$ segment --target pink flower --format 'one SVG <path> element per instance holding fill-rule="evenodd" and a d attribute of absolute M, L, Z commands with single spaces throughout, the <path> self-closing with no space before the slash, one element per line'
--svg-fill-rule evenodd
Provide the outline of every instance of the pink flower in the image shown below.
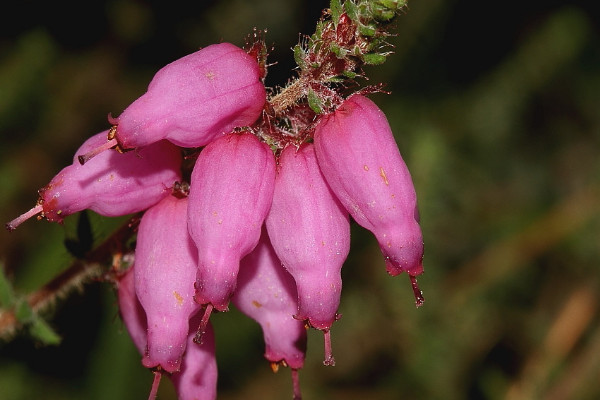
<path fill-rule="evenodd" d="M 200 304 L 207 305 L 207 319 L 213 307 L 220 311 L 226 311 L 231 297 L 235 291 L 240 260 L 254 249 L 260 237 L 262 224 L 271 204 L 275 172 L 275 160 L 271 149 L 252 134 L 246 132 L 229 134 L 216 140 L 205 147 L 200 154 L 196 162 L 192 173 L 189 200 L 188 224 L 190 233 L 198 249 L 198 267 L 196 281 L 196 301 Z"/>
<path fill-rule="evenodd" d="M 312 144 L 304 144 L 298 150 L 293 146 L 286 147 L 280 156 L 271 208 L 266 220 L 266 224 L 271 242 L 277 255 L 285 267 L 295 279 L 298 292 L 298 308 L 296 318 L 308 321 L 311 326 L 324 331 L 326 343 L 326 364 L 334 364 L 331 352 L 329 331 L 337 316 L 342 286 L 341 269 L 349 251 L 350 241 L 350 228 L 348 215 L 326 184 L 319 168 Z"/>
<path fill-rule="evenodd" d="M 37 214 L 52 222 L 62 222 L 65 217 L 88 208 L 104 216 L 120 216 L 144 210 L 158 202 L 170 193 L 175 182 L 181 180 L 181 149 L 166 141 L 160 141 L 137 151 L 120 154 L 116 152 L 104 152 L 82 167 L 78 161 L 78 157 L 106 140 L 106 131 L 97 134 L 88 139 L 76 152 L 73 163 L 62 170 L 43 188 L 39 190 L 40 197 L 36 206 L 7 225 L 8 230 L 14 230 L 20 223 Z"/>
<path fill-rule="evenodd" d="M 416 195 L 410 174 L 401 156 L 386 118 L 382 111 L 369 99 L 361 95 L 354 95 L 349 98 L 333 113 L 323 116 L 317 125 L 314 137 L 315 148 L 319 165 L 330 187 L 358 224 L 371 231 L 377 239 L 385 259 L 387 270 L 390 275 L 397 275 L 404 271 L 413 277 L 422 273 L 423 239 L 419 224 Z"/>
<path fill-rule="evenodd" d="M 180 370 L 168 375 L 174 384 L 179 400 L 216 400 L 218 374 L 215 350 L 215 340 L 212 326 L 209 322 L 206 328 L 203 344 L 199 344 L 192 342 L 196 332 L 192 329 L 187 336 L 187 343 Z M 147 325 L 146 314 L 140 303 L 136 294 L 134 276 L 136 267 L 132 266 L 124 274 L 120 276 L 117 282 L 119 312 L 128 332 L 139 352 L 144 355 L 147 345 Z M 150 399 L 155 397 L 162 374 L 160 371 L 155 371 L 155 378 L 152 385 Z M 191 318 L 194 324 L 198 324 L 198 314 Z"/>
<path fill-rule="evenodd" d="M 119 311 L 122 320 L 135 346 L 142 355 L 145 352 L 147 340 L 147 325 L 146 314 L 139 301 L 135 292 L 134 268 L 132 265 L 125 273 L 120 276 L 117 282 L 117 292 Z"/>
<path fill-rule="evenodd" d="M 245 314 L 259 323 L 262 329 L 265 343 L 265 357 L 276 368 L 280 363 L 294 370 L 302 368 L 304 363 L 307 340 L 306 329 L 302 321 L 294 318 L 297 308 L 297 294 L 295 281 L 289 273 L 283 268 L 272 247 L 265 228 L 257 246 L 251 253 L 242 259 L 238 279 L 236 291 L 232 299 L 233 304 Z M 295 393 L 295 398 L 301 398 L 300 393 Z M 294 388 L 300 388 L 296 381 Z"/>
<path fill-rule="evenodd" d="M 187 230 L 187 211 L 188 199 L 169 196 L 145 212 L 142 218 L 138 230 L 135 258 L 135 289 L 139 300 L 146 313 L 148 327 L 147 336 L 147 347 L 143 361 L 143 365 L 148 368 L 160 366 L 164 371 L 173 372 L 179 370 L 181 359 L 186 347 L 190 316 L 200 308 L 194 301 L 194 288 L 193 284 L 197 267 L 197 250 Z"/>
<path fill-rule="evenodd" d="M 262 73 L 257 61 L 240 48 L 228 43 L 221 43 L 209 46 L 170 63 L 158 71 L 150 83 L 147 92 L 127 107 L 118 118 L 109 118 L 114 125 L 103 144 L 81 156 L 79 160 L 82 164 L 105 150 L 118 145 L 120 149 L 131 149 L 146 146 L 159 140 L 166 139 L 177 145 L 184 147 L 198 147 L 206 145 L 218 136 L 232 131 L 235 127 L 243 127 L 253 124 L 261 114 L 266 100 L 266 91 L 262 81 Z"/>
<path fill-rule="evenodd" d="M 215 400 L 217 397 L 217 391 L 218 369 L 216 360 L 214 331 L 210 322 L 206 328 L 201 345 L 194 342 L 195 334 L 195 330 L 191 330 L 188 336 L 187 343 L 186 352 L 183 358 L 180 371 L 172 374 L 171 377 L 179 400 Z M 194 326 L 199 324 L 199 316 L 202 314 L 196 314 L 196 317 L 192 318 L 191 325 Z"/>

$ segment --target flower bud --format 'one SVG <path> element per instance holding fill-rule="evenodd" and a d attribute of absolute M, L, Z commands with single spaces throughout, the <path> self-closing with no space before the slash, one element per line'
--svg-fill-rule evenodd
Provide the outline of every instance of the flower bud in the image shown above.
<path fill-rule="evenodd" d="M 269 237 L 277 255 L 285 267 L 295 279 L 298 293 L 298 309 L 296 318 L 308 321 L 311 326 L 324 331 L 326 343 L 326 364 L 334 364 L 329 345 L 329 331 L 337 316 L 342 286 L 341 269 L 350 249 L 350 228 L 348 215 L 327 185 L 318 166 L 313 144 L 303 144 L 298 150 L 293 146 L 286 147 L 281 154 L 276 178 L 272 205 L 266 221 Z"/>
<path fill-rule="evenodd" d="M 382 111 L 369 99 L 361 95 L 354 95 L 347 99 L 335 112 L 323 116 L 317 125 L 314 137 L 315 149 L 320 168 L 330 187 L 358 224 L 371 231 L 376 237 L 386 262 L 387 271 L 391 275 L 397 275 L 404 271 L 413 277 L 422 273 L 423 241 L 418 219 L 416 194 L 409 171 L 401 156 L 386 118 Z"/>
<path fill-rule="evenodd" d="M 179 199 L 173 196 L 168 196 L 145 212 L 140 222 L 135 253 L 135 289 L 140 302 L 146 313 L 148 326 L 147 339 L 147 350 L 142 363 L 147 368 L 159 367 L 168 372 L 173 372 L 179 369 L 181 358 L 186 347 L 190 316 L 200 308 L 194 301 L 194 289 L 193 285 L 197 266 L 197 250 L 187 230 L 187 198 Z"/>
<path fill-rule="evenodd" d="M 207 305 L 206 318 L 210 313 L 213 307 L 220 311 L 226 311 L 231 297 L 235 290 L 240 260 L 255 248 L 260 236 L 262 224 L 271 204 L 272 199 L 275 171 L 275 160 L 271 149 L 252 134 L 245 132 L 229 134 L 216 140 L 208 145 L 201 151 L 192 172 L 189 198 L 188 224 L 190 233 L 198 249 L 198 267 L 196 279 L 196 301 L 200 304 Z"/>
<path fill-rule="evenodd" d="M 167 141 L 161 141 L 135 151 L 122 154 L 110 151 L 102 153 L 85 165 L 78 163 L 78 156 L 87 152 L 106 139 L 106 131 L 90 137 L 76 152 L 73 164 L 66 167 L 53 178 L 48 185 L 39 190 L 40 197 L 36 206 L 7 225 L 8 230 L 14 230 L 20 223 L 37 214 L 52 222 L 61 222 L 67 216 L 85 209 L 89 209 L 103 216 L 120 216 L 144 210 L 158 202 L 170 193 L 174 183 L 181 179 L 181 165 L 182 159 L 180 149 Z"/>
<path fill-rule="evenodd" d="M 302 368 L 305 356 L 307 335 L 303 322 L 294 318 L 297 308 L 297 297 L 296 284 L 292 276 L 283 268 L 272 247 L 265 229 L 257 246 L 252 252 L 242 259 L 238 279 L 237 288 L 232 300 L 233 304 L 245 314 L 259 323 L 262 329 L 265 343 L 265 358 L 272 363 L 281 363 L 293 369 Z"/>

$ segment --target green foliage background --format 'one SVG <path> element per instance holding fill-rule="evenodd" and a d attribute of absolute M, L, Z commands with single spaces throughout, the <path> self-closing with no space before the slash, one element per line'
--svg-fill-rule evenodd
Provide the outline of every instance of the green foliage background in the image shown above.
<path fill-rule="evenodd" d="M 368 69 L 371 83 L 385 82 L 390 93 L 370 96 L 387 114 L 416 185 L 426 246 L 425 273 L 419 281 L 427 302 L 417 311 L 407 277 L 388 278 L 374 238 L 353 225 L 353 248 L 343 271 L 342 318 L 332 329 L 336 367 L 322 366 L 322 334 L 310 332 L 308 360 L 301 376 L 304 399 L 600 399 L 600 248 L 600 63 L 599 16 L 590 12 L 595 1 L 532 1 L 508 4 L 465 0 L 412 0 L 390 39 L 395 52 L 384 65 Z M 8 222 L 34 204 L 37 189 L 45 185 L 87 137 L 108 128 L 106 113 L 117 114 L 142 93 L 157 68 L 198 48 L 222 40 L 241 45 L 253 27 L 268 29 L 267 44 L 274 44 L 267 84 L 281 86 L 292 76 L 294 46 L 300 33 L 311 34 L 326 1 L 290 0 L 173 1 L 109 0 L 82 2 L 14 1 L 0 28 L 0 220 Z M 48 316 L 49 325 L 62 337 L 59 345 L 45 346 L 25 334 L 0 345 L 0 400 L 42 399 L 146 399 L 153 376 L 145 370 L 118 317 L 114 294 L 109 285 L 97 282 L 59 302 Z M 262 357 L 262 338 L 258 326 L 235 310 L 214 316 L 220 372 L 220 399 L 291 399 L 290 371 L 283 369 L 274 375 Z M 62 242 L 75 234 L 75 215 L 62 226 L 30 220 L 12 233 L 0 233 L 0 260 L 17 296 L 35 290 L 73 261 Z M 122 220 L 91 217 L 96 241 L 102 241 Z M 163 379 L 158 399 L 174 399 L 171 383 Z"/>

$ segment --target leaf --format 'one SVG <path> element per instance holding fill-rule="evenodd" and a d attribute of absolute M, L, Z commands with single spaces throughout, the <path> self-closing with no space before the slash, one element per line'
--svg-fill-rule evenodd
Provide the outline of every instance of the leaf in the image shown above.
<path fill-rule="evenodd" d="M 343 8 L 340 0 L 331 0 L 330 4 L 330 8 L 332 19 L 332 20 L 336 26 L 339 20 L 339 18 L 343 11 Z"/>
<path fill-rule="evenodd" d="M 383 64 L 386 60 L 386 56 L 381 54 L 375 53 L 371 53 L 369 54 L 365 54 L 362 56 L 365 63 L 365 64 L 372 65 L 376 65 Z"/>
<path fill-rule="evenodd" d="M 29 332 L 32 337 L 40 341 L 45 345 L 59 345 L 62 339 L 47 322 L 38 316 L 36 316 L 31 324 L 29 328 Z"/>
<path fill-rule="evenodd" d="M 322 103 L 320 99 L 315 91 L 311 89 L 309 89 L 307 97 L 309 106 L 315 113 L 320 114 L 322 113 Z"/>
<path fill-rule="evenodd" d="M 306 69 L 306 65 L 305 58 L 306 54 L 302 47 L 298 44 L 294 47 L 293 52 L 295 61 L 299 68 L 303 70 Z"/>
<path fill-rule="evenodd" d="M 17 303 L 15 307 L 15 318 L 21 323 L 29 323 L 34 316 L 33 311 L 25 299 L 20 299 Z"/>

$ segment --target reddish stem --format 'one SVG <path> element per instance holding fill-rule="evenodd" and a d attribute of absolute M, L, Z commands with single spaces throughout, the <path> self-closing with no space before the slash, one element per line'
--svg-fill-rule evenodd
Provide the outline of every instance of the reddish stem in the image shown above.
<path fill-rule="evenodd" d="M 408 277 L 410 278 L 411 284 L 415 298 L 416 306 L 417 308 L 421 307 L 424 303 L 425 299 L 424 300 L 423 292 L 419 289 L 416 277 L 411 275 Z"/>
<path fill-rule="evenodd" d="M 202 344 L 202 338 L 208 324 L 209 319 L 213 310 L 213 305 L 209 303 L 205 306 L 204 314 L 201 320 L 197 331 L 193 340 L 194 342 L 198 344 Z"/>
<path fill-rule="evenodd" d="M 154 378 L 148 400 L 152 400 L 156 399 L 160 382 L 162 374 L 158 371 L 154 371 Z"/>
<path fill-rule="evenodd" d="M 110 149 L 118 145 L 118 142 L 116 138 L 112 138 L 100 146 L 83 155 L 78 156 L 78 160 L 82 166 L 83 165 L 88 162 L 92 158 L 106 150 Z"/>
<path fill-rule="evenodd" d="M 298 369 L 293 368 L 292 367 L 291 372 L 293 387 L 293 400 L 301 400 L 302 398 L 299 379 L 299 373 Z"/>
<path fill-rule="evenodd" d="M 42 204 L 37 204 L 36 206 L 31 209 L 5 225 L 7 230 L 11 232 L 15 230 L 20 224 L 37 214 L 41 213 L 43 211 L 43 207 Z"/>
<path fill-rule="evenodd" d="M 328 328 L 327 330 L 323 330 L 324 335 L 324 339 L 325 357 L 323 364 L 327 366 L 335 366 L 335 360 L 332 353 L 331 336 L 330 331 Z"/>

